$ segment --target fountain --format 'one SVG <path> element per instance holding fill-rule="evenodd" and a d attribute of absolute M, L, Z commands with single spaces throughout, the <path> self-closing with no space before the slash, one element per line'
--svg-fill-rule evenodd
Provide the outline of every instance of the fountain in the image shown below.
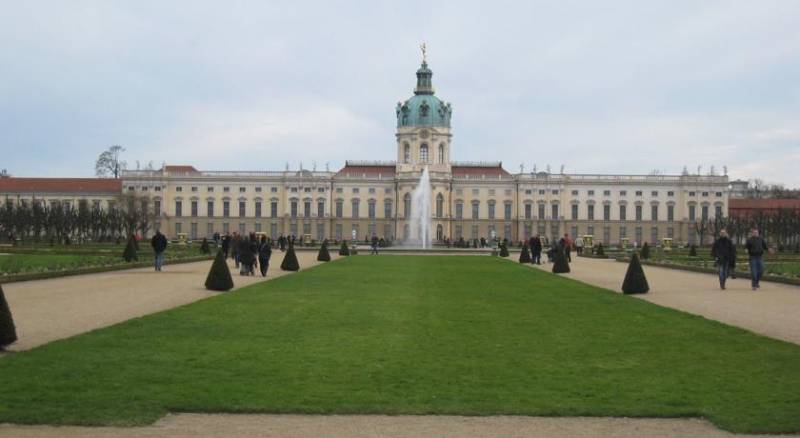
<path fill-rule="evenodd" d="M 431 249 L 431 188 L 429 172 L 426 165 L 423 171 L 418 184 L 412 194 L 412 202 L 409 231 L 410 233 L 410 244 L 425 249 Z"/>

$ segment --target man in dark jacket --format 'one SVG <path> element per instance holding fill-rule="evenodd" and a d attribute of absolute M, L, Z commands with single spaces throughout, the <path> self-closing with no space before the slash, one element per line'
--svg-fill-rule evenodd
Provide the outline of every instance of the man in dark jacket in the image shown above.
<path fill-rule="evenodd" d="M 231 239 L 230 235 L 226 233 L 222 238 L 222 241 L 221 248 L 224 255 L 225 259 L 227 259 L 229 254 Z"/>
<path fill-rule="evenodd" d="M 712 247 L 711 254 L 717 265 L 719 272 L 720 289 L 725 290 L 725 286 L 727 278 L 730 276 L 732 262 L 735 263 L 736 251 L 735 246 L 727 234 L 726 230 L 722 228 L 718 237 Z"/>
<path fill-rule="evenodd" d="M 268 241 L 266 236 L 262 236 L 260 243 L 258 247 L 258 261 L 262 277 L 266 277 L 269 264 L 269 260 L 271 256 L 271 243 Z"/>
<path fill-rule="evenodd" d="M 748 252 L 751 277 L 751 282 L 752 290 L 755 291 L 760 288 L 760 281 L 765 269 L 762 258 L 764 253 L 768 248 L 766 241 L 759 235 L 759 231 L 753 227 L 750 237 L 747 240 L 745 246 Z"/>
<path fill-rule="evenodd" d="M 157 229 L 156 233 L 151 240 L 151 245 L 154 251 L 155 255 L 155 270 L 161 272 L 164 258 L 164 252 L 167 246 L 167 240 L 165 236 Z"/>
<path fill-rule="evenodd" d="M 541 264 L 542 243 L 540 238 L 538 234 L 530 239 L 530 245 L 532 256 L 532 262 L 538 265 Z"/>
<path fill-rule="evenodd" d="M 377 236 L 373 235 L 373 236 L 371 240 L 371 254 L 376 255 L 378 255 L 378 244 L 379 242 Z"/>

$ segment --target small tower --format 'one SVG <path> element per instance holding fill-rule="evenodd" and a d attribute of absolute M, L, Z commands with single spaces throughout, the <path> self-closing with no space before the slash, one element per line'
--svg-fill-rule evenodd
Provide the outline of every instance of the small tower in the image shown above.
<path fill-rule="evenodd" d="M 450 172 L 451 150 L 451 140 L 452 136 L 450 126 L 452 112 L 451 105 L 442 101 L 436 96 L 432 83 L 433 72 L 428 68 L 425 44 L 422 48 L 423 58 L 420 68 L 416 71 L 417 81 L 413 96 L 403 102 L 398 102 L 396 107 L 397 125 L 396 137 L 397 145 L 397 172 L 404 172 L 420 171 L 426 166 L 433 172 Z"/>

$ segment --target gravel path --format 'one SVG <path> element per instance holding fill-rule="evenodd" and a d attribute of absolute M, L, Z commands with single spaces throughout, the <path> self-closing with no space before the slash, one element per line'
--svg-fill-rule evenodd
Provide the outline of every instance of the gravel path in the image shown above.
<path fill-rule="evenodd" d="M 211 265 L 211 261 L 165 265 L 162 272 L 154 272 L 153 267 L 5 284 L 3 288 L 15 321 L 19 341 L 9 347 L 8 351 L 23 351 L 59 339 L 65 338 L 142 316 L 176 307 L 218 294 L 204 289 L 204 283 Z M 267 279 L 279 277 L 290 273 L 279 269 L 284 254 L 277 250 L 272 257 Z M 263 281 L 262 276 L 248 277 L 239 276 L 229 258 L 229 263 L 236 288 Z M 297 251 L 300 268 L 307 268 L 318 264 L 316 251 Z M 339 256 L 332 254 L 332 259 Z"/>
<path fill-rule="evenodd" d="M 749 279 L 728 280 L 725 292 L 719 289 L 718 279 L 715 275 L 648 266 L 643 266 L 650 288 L 649 294 L 635 296 L 659 305 L 673 308 L 746 329 L 769 337 L 800 344 L 800 287 L 778 283 L 762 282 L 760 291 L 752 292 Z M 608 259 L 595 259 L 572 256 L 571 273 L 560 275 L 616 291 L 620 291 L 628 264 Z M 547 264 L 536 267 L 550 271 L 553 265 Z"/>
<path fill-rule="evenodd" d="M 739 436 L 756 437 L 777 437 L 777 435 L 736 435 L 721 431 L 706 421 L 695 419 L 573 418 L 502 416 L 484 417 L 434 416 L 363 416 L 260 415 L 194 414 L 167 415 L 152 426 L 136 428 L 25 426 L 0 425 L 0 436 L 20 438 L 142 438 L 166 437 L 175 438 L 215 437 L 273 438 L 355 438 L 378 437 L 407 438 L 433 437 L 440 438 L 521 438 L 525 437 L 572 438 L 600 437 L 609 438 L 643 438 L 703 437 L 718 438 Z"/>

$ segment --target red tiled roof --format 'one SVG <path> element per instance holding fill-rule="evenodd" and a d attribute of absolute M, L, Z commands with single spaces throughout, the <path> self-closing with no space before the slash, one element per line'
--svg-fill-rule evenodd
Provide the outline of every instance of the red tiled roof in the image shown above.
<path fill-rule="evenodd" d="M 480 176 L 485 175 L 486 177 L 509 176 L 511 175 L 500 166 L 452 166 L 452 172 L 454 176 Z"/>
<path fill-rule="evenodd" d="M 348 164 L 337 173 L 338 176 L 345 176 L 360 177 L 364 175 L 371 176 L 381 175 L 387 177 L 395 177 L 396 168 L 395 165 L 373 165 L 361 166 Z"/>
<path fill-rule="evenodd" d="M 0 193 L 86 193 L 121 194 L 121 180 L 110 178 L 22 178 L 12 177 L 10 178 L 0 178 Z"/>
<path fill-rule="evenodd" d="M 162 171 L 180 173 L 196 173 L 199 171 L 191 165 L 165 165 L 162 169 Z"/>

